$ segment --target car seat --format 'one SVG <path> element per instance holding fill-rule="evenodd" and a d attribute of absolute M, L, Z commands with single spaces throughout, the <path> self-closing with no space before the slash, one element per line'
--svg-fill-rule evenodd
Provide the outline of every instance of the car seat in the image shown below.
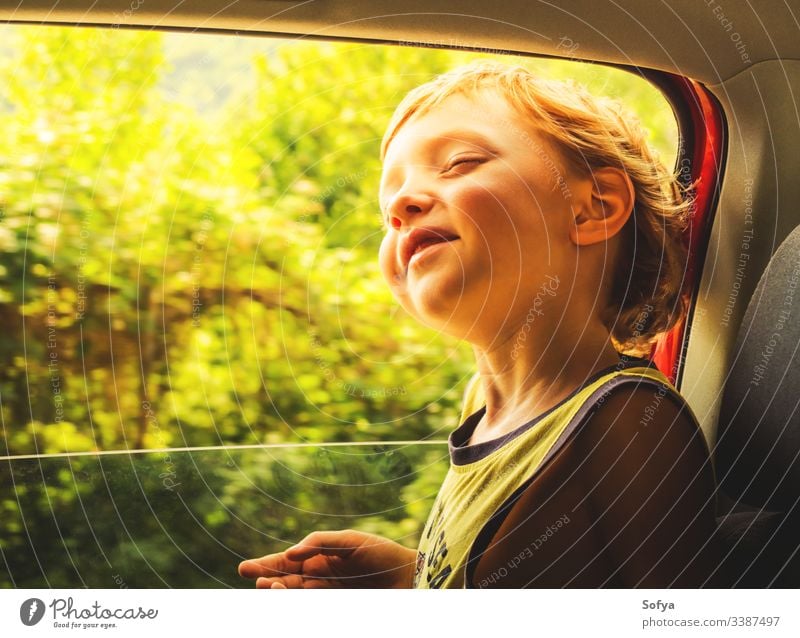
<path fill-rule="evenodd" d="M 719 489 L 718 507 L 719 537 L 727 551 L 725 568 L 733 577 L 732 587 L 800 587 L 800 415 L 800 284 L 800 229 L 799 225 L 779 246 L 761 277 L 746 310 L 738 335 L 724 391 L 714 455 Z"/>

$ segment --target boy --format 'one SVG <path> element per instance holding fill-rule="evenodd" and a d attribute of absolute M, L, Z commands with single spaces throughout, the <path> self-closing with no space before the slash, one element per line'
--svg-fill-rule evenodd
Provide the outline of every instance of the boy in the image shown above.
<path fill-rule="evenodd" d="M 539 80 L 523 69 L 486 64 L 450 72 L 412 91 L 397 108 L 383 141 L 380 198 L 386 232 L 380 251 L 380 267 L 398 302 L 420 322 L 472 343 L 480 376 L 468 389 L 462 425 L 449 436 L 451 465 L 415 552 L 386 539 L 354 531 L 315 532 L 288 551 L 241 563 L 240 575 L 257 578 L 257 587 L 671 587 L 716 585 L 714 527 L 714 479 L 706 443 L 688 406 L 663 375 L 646 360 L 619 354 L 647 352 L 656 335 L 672 327 L 684 311 L 682 281 L 685 253 L 681 239 L 688 207 L 673 176 L 653 157 L 640 128 L 615 102 L 597 99 L 575 85 Z"/>

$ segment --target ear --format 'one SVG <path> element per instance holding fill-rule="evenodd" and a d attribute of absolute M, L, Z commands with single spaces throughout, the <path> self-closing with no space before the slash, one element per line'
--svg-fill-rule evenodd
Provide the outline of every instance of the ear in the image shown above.
<path fill-rule="evenodd" d="M 570 229 L 570 238 L 577 246 L 586 246 L 606 241 L 618 233 L 628 220 L 633 210 L 635 196 L 632 182 L 624 170 L 611 167 L 596 169 L 586 180 L 586 188 L 580 189 L 580 194 L 573 208 L 575 215 L 575 223 Z"/>

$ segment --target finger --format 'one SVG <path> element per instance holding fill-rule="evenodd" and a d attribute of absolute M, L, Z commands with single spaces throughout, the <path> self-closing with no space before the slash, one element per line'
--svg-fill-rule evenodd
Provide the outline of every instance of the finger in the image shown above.
<path fill-rule="evenodd" d="M 246 578 L 269 577 L 274 577 L 298 573 L 301 571 L 302 561 L 296 561 L 288 559 L 284 553 L 275 553 L 259 558 L 247 560 L 240 563 L 238 567 L 238 571 L 239 575 Z"/>
<path fill-rule="evenodd" d="M 256 581 L 256 589 L 295 589 L 304 587 L 304 581 L 302 576 L 298 575 L 291 575 L 280 578 L 271 578 L 259 577 Z"/>
<path fill-rule="evenodd" d="M 296 545 L 287 549 L 284 553 L 287 559 L 295 561 L 302 561 L 319 554 L 334 556 L 347 557 L 356 549 L 362 545 L 352 537 L 340 531 L 329 532 L 325 531 L 318 531 L 310 534 Z"/>

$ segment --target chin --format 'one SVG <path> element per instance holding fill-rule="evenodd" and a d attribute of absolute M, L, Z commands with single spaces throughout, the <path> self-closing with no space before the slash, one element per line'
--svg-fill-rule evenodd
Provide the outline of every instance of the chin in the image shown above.
<path fill-rule="evenodd" d="M 463 320 L 466 311 L 461 306 L 460 299 L 442 294 L 425 294 L 422 299 L 417 299 L 411 308 L 404 305 L 409 314 L 422 324 L 437 331 L 459 338 L 464 331 Z M 469 322 L 474 321 L 474 314 Z"/>

